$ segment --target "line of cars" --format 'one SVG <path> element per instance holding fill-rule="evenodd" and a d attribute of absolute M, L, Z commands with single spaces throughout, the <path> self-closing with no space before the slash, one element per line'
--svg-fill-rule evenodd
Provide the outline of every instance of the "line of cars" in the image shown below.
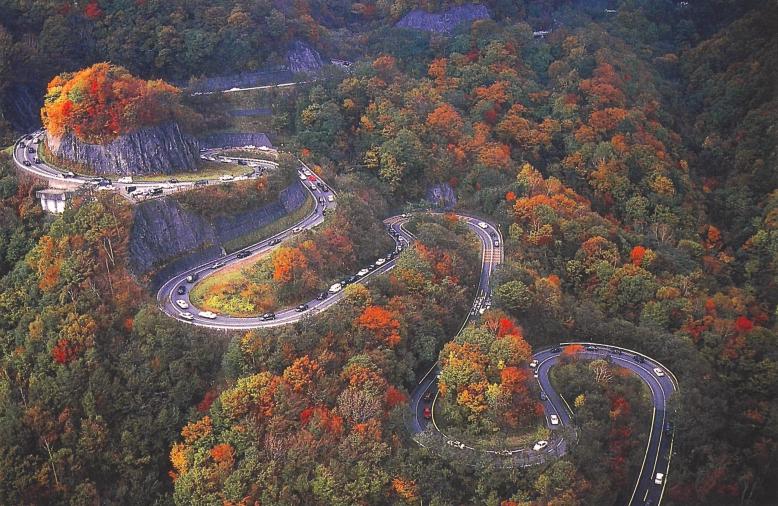
<path fill-rule="evenodd" d="M 371 272 L 385 264 L 393 259 L 403 250 L 403 246 L 399 244 L 396 249 L 385 256 L 379 258 L 373 263 L 359 270 L 356 274 L 346 277 L 340 281 L 331 285 L 327 292 L 324 292 L 317 297 L 317 300 L 323 300 L 328 296 L 339 292 L 348 285 L 353 283 L 366 276 Z"/>

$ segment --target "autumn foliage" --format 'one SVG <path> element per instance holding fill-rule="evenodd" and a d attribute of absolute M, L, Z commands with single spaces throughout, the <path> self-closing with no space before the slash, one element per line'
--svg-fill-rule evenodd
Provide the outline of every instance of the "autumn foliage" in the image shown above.
<path fill-rule="evenodd" d="M 146 81 L 132 76 L 125 68 L 107 63 L 99 63 L 77 72 L 61 74 L 52 79 L 48 86 L 44 106 L 41 111 L 42 122 L 51 135 L 58 136 L 72 133 L 80 140 L 92 143 L 105 143 L 139 128 L 154 125 L 174 119 L 179 109 L 179 90 L 163 81 Z M 94 2 L 87 5 L 87 10 L 97 16 L 100 8 Z"/>

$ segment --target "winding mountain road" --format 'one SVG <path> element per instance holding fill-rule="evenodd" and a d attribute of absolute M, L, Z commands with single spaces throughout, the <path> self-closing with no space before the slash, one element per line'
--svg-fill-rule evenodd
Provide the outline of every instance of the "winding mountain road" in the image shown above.
<path fill-rule="evenodd" d="M 343 291 L 310 301 L 305 310 L 288 309 L 278 312 L 273 319 L 231 317 L 225 315 L 201 316 L 188 297 L 192 284 L 187 282 L 187 276 L 196 275 L 200 280 L 234 263 L 240 255 L 254 256 L 264 254 L 303 229 L 309 229 L 323 222 L 325 209 L 335 205 L 335 195 L 329 187 L 304 184 L 316 202 L 314 210 L 299 223 L 280 233 L 234 253 L 220 257 L 176 275 L 163 284 L 157 294 L 159 308 L 171 317 L 194 325 L 227 330 L 274 327 L 293 323 L 332 307 L 344 297 Z M 509 448 L 497 450 L 477 450 L 465 442 L 452 439 L 439 430 L 434 418 L 434 403 L 438 396 L 437 382 L 438 364 L 434 364 L 421 379 L 411 395 L 409 403 L 411 432 L 417 435 L 433 431 L 454 451 L 483 452 L 497 458 L 508 458 L 518 465 L 540 464 L 565 453 L 570 443 L 564 435 L 575 434 L 573 415 L 568 404 L 552 387 L 549 372 L 558 360 L 562 347 L 571 343 L 562 343 L 556 347 L 536 351 L 533 356 L 537 363 L 535 376 L 544 395 L 543 405 L 548 426 L 553 433 L 547 446 L 539 450 L 528 448 Z M 604 358 L 631 371 L 647 384 L 651 391 L 653 411 L 649 437 L 642 466 L 628 505 L 660 505 L 664 493 L 673 445 L 672 428 L 668 425 L 667 402 L 678 389 L 678 383 L 674 375 L 661 364 L 637 352 L 613 346 L 591 343 L 574 343 L 586 346 L 581 357 L 588 359 Z M 460 330 L 491 306 L 490 280 L 495 267 L 503 261 L 502 238 L 499 231 L 493 224 L 475 217 L 459 214 L 459 218 L 479 237 L 482 247 L 482 265 L 477 294 L 472 308 Z M 77 185 L 92 184 L 97 178 L 82 176 L 67 176 L 62 171 L 45 163 L 37 162 L 37 139 L 43 136 L 42 132 L 37 132 L 18 141 L 13 147 L 13 160 L 19 168 L 53 182 Z M 406 215 L 387 218 L 385 223 L 396 244 L 396 252 L 389 252 L 383 263 L 357 281 L 365 282 L 394 268 L 396 260 L 395 253 L 416 239 L 404 226 L 409 219 Z M 430 407 L 433 416 L 428 421 L 424 416 L 425 407 Z M 132 185 L 160 186 L 158 182 L 139 182 Z M 551 424 L 551 415 L 558 417 L 559 424 Z M 299 173 L 301 180 L 307 177 L 302 166 Z M 188 307 L 182 310 L 176 303 L 180 300 Z M 179 294 L 179 287 L 184 287 L 184 293 Z M 664 478 L 657 483 L 658 473 Z"/>

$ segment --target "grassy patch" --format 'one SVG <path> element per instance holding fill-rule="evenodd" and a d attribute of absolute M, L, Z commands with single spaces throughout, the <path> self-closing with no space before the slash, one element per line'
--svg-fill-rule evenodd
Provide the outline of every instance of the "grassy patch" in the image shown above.
<path fill-rule="evenodd" d="M 234 163 L 230 163 L 214 162 L 206 160 L 200 160 L 198 164 L 198 169 L 194 172 L 190 171 L 165 174 L 137 175 L 137 181 L 155 181 L 162 182 L 167 181 L 172 178 L 176 178 L 180 181 L 194 181 L 202 179 L 217 179 L 220 175 L 229 174 L 235 177 L 242 175 L 249 172 L 252 168 Z"/>
<path fill-rule="evenodd" d="M 435 414 L 435 422 L 441 431 L 449 437 L 463 442 L 470 446 L 482 450 L 500 450 L 530 447 L 539 440 L 547 440 L 550 435 L 550 431 L 545 424 L 543 417 L 535 417 L 535 423 L 512 430 L 501 429 L 489 434 L 476 434 L 452 422 L 447 415 L 448 402 L 439 396 L 434 403 Z"/>
<path fill-rule="evenodd" d="M 253 303 L 242 293 L 235 293 L 233 287 L 246 285 L 248 281 L 249 269 L 258 263 L 266 259 L 269 253 L 238 261 L 212 275 L 205 278 L 194 286 L 190 293 L 190 299 L 199 308 L 229 315 L 243 317 L 259 315 L 272 308 L 270 304 L 260 305 Z M 288 228 L 301 220 L 311 212 L 314 204 L 312 197 L 309 197 L 303 205 L 295 211 L 272 223 L 227 243 L 223 246 L 227 252 L 233 252 L 272 236 Z"/>

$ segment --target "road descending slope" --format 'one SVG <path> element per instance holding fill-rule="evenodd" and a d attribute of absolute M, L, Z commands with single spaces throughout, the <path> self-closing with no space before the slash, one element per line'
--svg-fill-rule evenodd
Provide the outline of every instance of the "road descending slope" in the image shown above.
<path fill-rule="evenodd" d="M 541 448 L 506 448 L 498 450 L 476 450 L 465 442 L 449 438 L 437 427 L 434 417 L 434 403 L 438 395 L 437 380 L 438 364 L 434 364 L 419 381 L 409 400 L 410 430 L 415 435 L 434 433 L 448 447 L 456 451 L 485 453 L 489 457 L 520 466 L 539 464 L 564 454 L 573 442 L 568 439 L 576 435 L 572 413 L 567 403 L 553 388 L 548 374 L 558 360 L 563 346 L 570 344 L 582 344 L 585 348 L 581 357 L 585 359 L 604 358 L 631 371 L 647 384 L 651 392 L 653 411 L 649 437 L 642 466 L 627 505 L 659 505 L 663 498 L 672 451 L 673 435 L 667 412 L 668 400 L 679 387 L 675 376 L 663 365 L 637 352 L 613 346 L 593 343 L 562 343 L 556 347 L 536 351 L 532 358 L 537 361 L 535 376 L 545 397 L 543 403 L 547 424 L 552 432 L 551 440 Z M 176 275 L 165 282 L 158 291 L 157 298 L 160 309 L 171 317 L 195 325 L 226 330 L 274 327 L 293 323 L 334 306 L 345 296 L 342 289 L 310 301 L 304 309 L 290 308 L 279 312 L 271 318 L 255 317 L 234 317 L 199 311 L 189 299 L 190 280 L 202 279 L 217 272 L 238 259 L 266 253 L 291 236 L 323 223 L 327 206 L 334 207 L 336 194 L 325 184 L 317 185 L 320 180 L 303 165 L 299 170 L 300 178 L 317 203 L 314 210 L 300 222 L 282 232 L 234 253 L 220 257 Z M 456 215 L 479 237 L 482 249 L 482 262 L 478 288 L 472 309 L 462 325 L 462 329 L 491 306 L 490 280 L 495 268 L 503 261 L 502 238 L 496 226 L 479 218 L 461 214 Z M 42 132 L 36 132 L 19 140 L 14 147 L 13 160 L 19 168 L 54 182 L 89 184 L 100 178 L 70 175 L 38 159 L 37 151 Z M 396 244 L 396 250 L 389 253 L 379 265 L 357 281 L 365 282 L 394 268 L 397 253 L 416 239 L 404 226 L 408 220 L 407 215 L 389 217 L 384 221 Z M 431 407 L 431 420 L 424 418 L 424 407 Z M 141 183 L 133 185 L 159 186 L 160 183 Z M 558 417 L 558 424 L 551 423 L 551 415 Z M 124 189 L 119 185 L 116 191 Z"/>

